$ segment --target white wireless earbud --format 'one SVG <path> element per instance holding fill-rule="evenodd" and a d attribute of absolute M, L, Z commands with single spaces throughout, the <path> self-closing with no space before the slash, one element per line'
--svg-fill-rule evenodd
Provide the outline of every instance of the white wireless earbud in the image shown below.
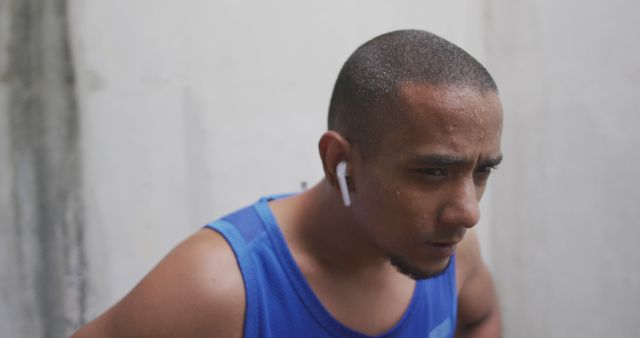
<path fill-rule="evenodd" d="M 344 204 L 347 208 L 351 204 L 350 195 L 346 179 L 347 161 L 342 161 L 336 166 L 336 171 L 338 182 L 341 192 Z"/>

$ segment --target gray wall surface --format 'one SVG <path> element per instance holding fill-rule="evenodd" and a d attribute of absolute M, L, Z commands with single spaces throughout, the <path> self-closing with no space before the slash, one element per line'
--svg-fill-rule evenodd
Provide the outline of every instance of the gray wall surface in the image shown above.
<path fill-rule="evenodd" d="M 329 96 L 340 66 L 356 46 L 375 35 L 398 28 L 426 28 L 458 44 L 485 63 L 498 81 L 505 110 L 504 161 L 482 203 L 483 218 L 478 226 L 485 258 L 494 274 L 503 309 L 505 337 L 635 337 L 640 330 L 640 253 L 635 250 L 640 184 L 633 174 L 640 171 L 640 135 L 635 129 L 640 122 L 640 47 L 633 43 L 640 28 L 640 2 L 618 0 L 609 2 L 472 0 L 458 1 L 328 1 L 320 2 L 158 1 L 0 0 L 0 337 L 64 337 L 82 322 L 98 315 L 128 292 L 174 245 L 210 220 L 256 200 L 260 195 L 299 190 L 302 181 L 313 184 L 323 176 L 315 145 L 325 126 Z"/>
<path fill-rule="evenodd" d="M 75 95 L 73 66 L 68 35 L 66 2 L 62 1 L 23 0 L 2 4 L 5 25 L 3 66 L 2 163 L 3 175 L 2 218 L 3 264 L 0 273 L 2 277 L 2 332 L 2 336 L 59 337 L 66 335 L 69 328 L 84 322 L 86 285 L 83 234 L 83 214 L 81 208 L 81 179 L 78 114 Z"/>
<path fill-rule="evenodd" d="M 640 107 L 640 47 L 637 43 L 640 26 L 640 1 L 505 1 L 492 1 L 487 38 L 487 58 L 499 84 L 505 110 L 505 133 L 503 142 L 506 161 L 494 181 L 492 207 L 493 268 L 502 298 L 506 331 L 513 337 L 637 337 L 640 331 L 640 256 L 637 245 L 640 234 L 640 181 L 636 178 L 640 170 Z"/>

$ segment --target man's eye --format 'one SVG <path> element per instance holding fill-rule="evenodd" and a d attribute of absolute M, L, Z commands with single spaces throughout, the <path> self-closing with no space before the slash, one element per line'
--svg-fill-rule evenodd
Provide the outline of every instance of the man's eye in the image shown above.
<path fill-rule="evenodd" d="M 421 173 L 432 176 L 446 176 L 446 174 L 447 174 L 445 170 L 440 168 L 427 168 L 419 170 Z"/>
<path fill-rule="evenodd" d="M 495 166 L 484 166 L 486 167 L 482 167 L 477 170 L 476 169 L 476 174 L 484 176 L 489 176 L 490 173 L 498 167 Z"/>

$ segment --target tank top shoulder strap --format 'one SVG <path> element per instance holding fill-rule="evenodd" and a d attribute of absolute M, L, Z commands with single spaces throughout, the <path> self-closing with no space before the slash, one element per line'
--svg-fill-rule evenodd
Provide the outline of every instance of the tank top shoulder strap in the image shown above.
<path fill-rule="evenodd" d="M 258 278 L 251 255 L 250 248 L 251 244 L 265 234 L 265 228 L 253 205 L 239 210 L 210 223 L 205 226 L 221 234 L 225 239 L 233 251 L 245 285 L 245 301 L 247 305 L 257 304 L 259 296 L 258 290 L 254 287 Z M 260 315 L 257 308 L 253 306 L 246 306 L 245 311 L 244 330 L 243 337 L 257 337 L 259 330 L 258 324 Z"/>

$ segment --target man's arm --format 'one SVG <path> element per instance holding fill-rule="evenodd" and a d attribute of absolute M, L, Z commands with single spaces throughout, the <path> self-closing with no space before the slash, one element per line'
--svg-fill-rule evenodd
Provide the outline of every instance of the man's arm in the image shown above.
<path fill-rule="evenodd" d="M 144 337 L 241 337 L 242 333 L 245 301 L 243 281 L 232 251 L 222 236 L 216 232 L 204 228 L 180 244 L 151 271 L 126 297 L 105 313 L 76 332 L 71 338 Z"/>
<path fill-rule="evenodd" d="M 462 264 L 459 281 L 460 285 L 458 303 L 458 324 L 456 337 L 461 338 L 467 337 L 492 338 L 501 337 L 501 318 L 496 294 L 490 273 L 481 258 L 477 236 L 474 230 L 470 230 L 460 246 L 458 256 Z"/>

